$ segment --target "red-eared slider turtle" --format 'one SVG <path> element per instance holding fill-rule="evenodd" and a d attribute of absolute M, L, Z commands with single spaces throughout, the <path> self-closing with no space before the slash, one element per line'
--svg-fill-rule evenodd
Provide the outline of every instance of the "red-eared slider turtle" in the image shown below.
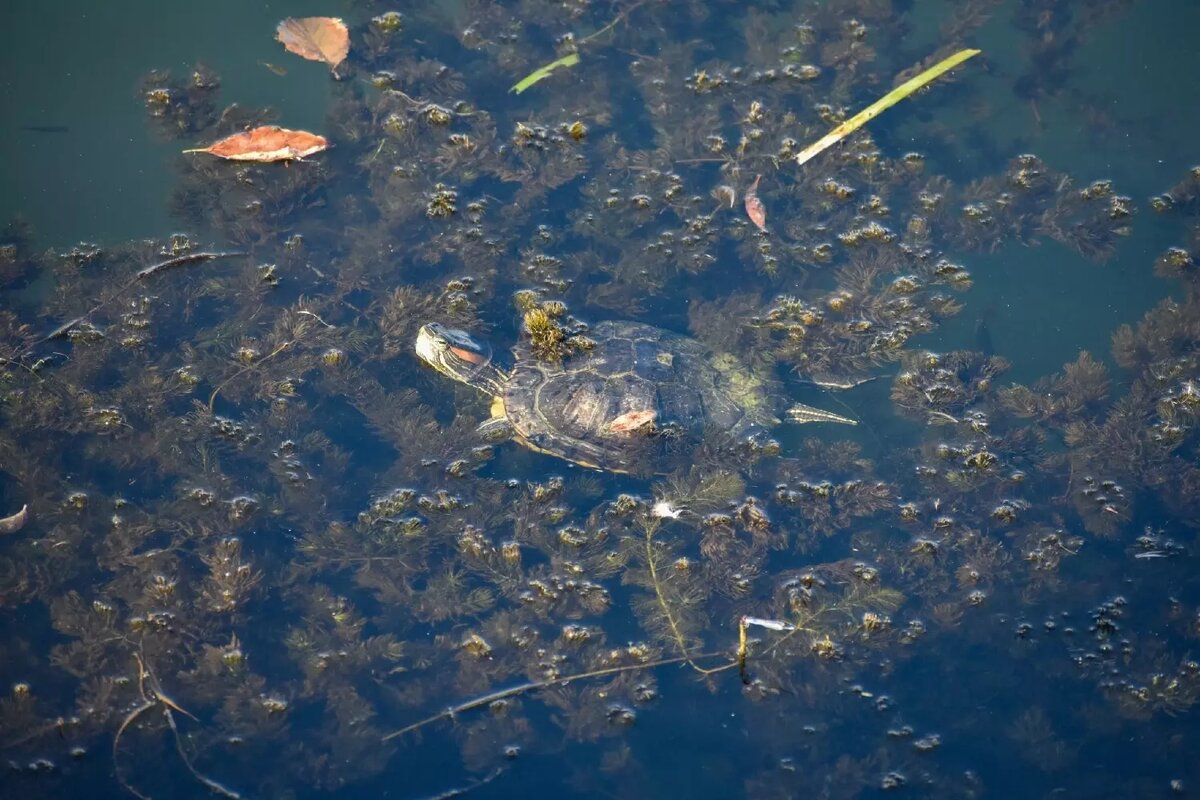
<path fill-rule="evenodd" d="M 480 428 L 507 427 L 518 442 L 537 451 L 554 455 L 584 466 L 619 472 L 655 470 L 643 460 L 655 456 L 655 443 L 697 442 L 708 431 L 719 431 L 737 439 L 749 437 L 779 422 L 765 387 L 731 355 L 713 353 L 696 340 L 641 323 L 610 321 L 597 324 L 587 333 L 595 346 L 555 364 L 537 358 L 527 343 L 516 346 L 511 370 L 496 363 L 489 346 L 465 332 L 433 323 L 421 327 L 415 345 L 417 356 L 438 371 L 493 396 L 492 419 Z M 854 420 L 798 403 L 785 410 L 788 418 L 796 422 L 832 422 L 856 424 Z"/>

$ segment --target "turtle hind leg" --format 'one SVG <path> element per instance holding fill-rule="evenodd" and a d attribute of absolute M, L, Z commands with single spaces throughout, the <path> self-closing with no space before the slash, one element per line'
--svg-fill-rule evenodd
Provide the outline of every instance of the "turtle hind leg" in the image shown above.
<path fill-rule="evenodd" d="M 502 442 L 514 438 L 515 433 L 512 425 L 506 417 L 493 417 L 483 422 L 476 428 L 476 433 L 486 442 Z"/>
<path fill-rule="evenodd" d="M 791 421 L 798 424 L 822 422 L 828 422 L 852 425 L 857 425 L 859 421 L 804 404 L 795 404 L 787 409 L 787 418 Z"/>

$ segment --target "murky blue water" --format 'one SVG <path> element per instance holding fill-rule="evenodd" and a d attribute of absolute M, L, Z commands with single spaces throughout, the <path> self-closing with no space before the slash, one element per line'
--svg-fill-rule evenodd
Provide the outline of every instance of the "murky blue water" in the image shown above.
<path fill-rule="evenodd" d="M 1200 589 L 1197 579 L 1198 441 L 1197 179 L 1194 2 L 980 2 L 978 27 L 960 3 L 430 3 L 405 7 L 392 34 L 380 3 L 26 4 L 0 10 L 10 41 L 0 58 L 0 219 L 27 222 L 1 236 L 0 517 L 28 504 L 30 517 L 0 541 L 0 796 L 481 797 L 1027 797 L 1167 797 L 1195 793 Z M 528 327 L 527 309 L 561 302 L 567 335 L 607 318 L 641 320 L 696 337 L 773 381 L 765 397 L 853 416 L 861 424 L 774 427 L 779 454 L 712 446 L 644 476 L 602 473 L 475 434 L 489 401 L 417 363 L 411 344 L 421 322 L 448 321 L 490 337 L 500 360 Z M 819 104 L 844 117 L 881 95 L 914 62 L 967 45 L 985 52 L 800 170 L 779 149 L 786 134 L 803 146 L 830 127 Z M 302 163 L 240 166 L 180 152 L 237 131 L 235 119 L 324 133 L 334 146 Z M 272 38 L 281 18 L 340 14 L 351 27 L 351 57 L 338 73 L 285 52 Z M 211 109 L 154 118 L 143 81 L 151 70 L 170 70 L 172 107 L 186 97 L 198 62 L 221 78 Z M 567 50 L 573 32 L 582 60 L 515 96 L 506 88 Z M 744 192 L 759 173 L 770 234 L 758 235 L 742 215 Z M 800 299 L 820 321 L 765 324 L 784 297 Z M 907 314 L 935 308 L 947 296 L 962 307 L 918 331 Z M 854 246 L 844 237 L 875 219 L 895 240 Z M 867 351 L 866 340 L 905 328 L 902 348 Z M 1154 271 L 1172 246 L 1190 252 L 1171 277 Z M 1108 369 L 1106 392 L 1087 378 L 1083 350 Z M 938 258 L 970 271 L 969 289 L 935 271 Z M 136 272 L 182 255 L 224 252 L 151 273 Z M 1034 186 L 1022 187 L 1017 158 L 1036 154 Z M 822 67 L 812 82 L 778 76 L 801 63 Z M 836 393 L 811 379 L 874 380 Z M 972 203 L 1004 224 L 972 228 Z M 749 616 L 749 644 L 739 665 L 739 621 Z M 922 153 L 924 167 L 906 174 L 906 152 Z M 855 190 L 839 201 L 824 179 Z M 836 350 L 830 371 L 806 369 Z M 1150 202 L 1175 187 L 1168 211 Z"/>

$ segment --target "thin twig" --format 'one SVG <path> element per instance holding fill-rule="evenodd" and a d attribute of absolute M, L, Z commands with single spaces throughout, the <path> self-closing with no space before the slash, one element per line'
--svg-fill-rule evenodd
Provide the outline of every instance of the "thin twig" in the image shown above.
<path fill-rule="evenodd" d="M 120 785 L 141 800 L 150 800 L 147 796 L 142 794 L 126 781 L 122 773 L 118 757 L 119 742 L 124 732 L 141 714 L 157 705 L 157 701 L 146 698 L 143 703 L 131 711 L 122 721 L 113 739 L 112 754 L 115 774 Z"/>
<path fill-rule="evenodd" d="M 183 747 L 181 735 L 172 712 L 176 711 L 198 722 L 196 717 L 184 709 L 164 692 L 156 677 L 145 664 L 141 652 L 133 654 L 138 670 L 138 692 L 144 701 L 124 717 L 113 739 L 112 752 L 115 773 L 120 785 L 140 800 L 151 800 L 148 796 L 137 790 L 125 779 L 120 766 L 118 755 L 121 736 L 143 713 L 157 706 L 161 706 L 169 727 L 173 735 L 177 752 L 191 774 L 210 791 L 232 800 L 242 800 L 241 794 L 198 772 Z"/>
<path fill-rule="evenodd" d="M 163 271 L 182 266 L 245 255 L 246 253 L 238 251 L 228 252 L 205 252 L 185 254 L 150 266 L 138 271 L 135 275 L 135 280 L 142 280 Z"/>
<path fill-rule="evenodd" d="M 75 326 L 86 321 L 96 312 L 113 301 L 119 298 L 134 285 L 163 271 L 182 266 L 245 255 L 247 253 L 236 251 L 228 252 L 210 252 L 192 253 L 169 259 L 139 270 L 134 276 L 121 286 L 112 294 L 99 302 L 82 315 L 60 325 L 40 339 L 32 343 L 22 350 L 20 354 L 22 357 L 39 344 L 64 336 Z"/>
<path fill-rule="evenodd" d="M 640 664 L 631 664 L 599 669 L 541 681 L 533 681 L 490 693 L 458 704 L 381 737 L 381 741 L 385 742 L 442 720 L 452 720 L 458 715 L 490 704 L 496 701 L 538 690 L 566 684 L 579 680 L 583 680 L 632 671 L 650 669 L 673 664 L 687 663 L 695 659 L 712 658 L 723 654 L 714 652 L 661 659 Z M 736 666 L 736 661 L 731 661 L 724 669 Z"/>
<path fill-rule="evenodd" d="M 184 750 L 182 744 L 181 737 L 170 708 L 164 707 L 163 711 L 174 736 L 177 751 L 182 761 L 194 777 L 213 793 L 218 794 L 232 800 L 241 800 L 241 795 L 237 792 L 228 788 L 199 772 L 194 766 Z"/>
<path fill-rule="evenodd" d="M 227 378 L 218 385 L 213 391 L 208 402 L 208 408 L 210 412 L 213 411 L 216 398 L 221 390 L 232 381 L 244 374 L 277 356 L 292 345 L 296 343 L 298 339 L 287 340 L 268 355 L 253 364 L 248 365 Z"/>
<path fill-rule="evenodd" d="M 607 32 L 629 16 L 639 7 L 645 4 L 646 0 L 640 0 L 618 15 L 607 25 L 595 32 L 579 40 L 580 44 L 587 42 Z"/>
<path fill-rule="evenodd" d="M 469 792 L 486 785 L 494 780 L 505 771 L 503 767 L 497 767 L 493 771 L 483 778 L 476 780 L 466 785 L 452 788 L 423 799 L 426 800 L 449 800 L 452 798 L 461 797 Z"/>
<path fill-rule="evenodd" d="M 708 669 L 701 667 L 695 663 L 689 653 L 685 639 L 662 589 L 658 574 L 657 563 L 653 551 L 653 530 L 658 526 L 650 524 L 644 525 L 646 557 L 647 564 L 657 600 L 669 624 L 673 636 L 686 662 L 690 666 L 701 674 L 707 675 L 727 669 L 730 665 Z"/>
<path fill-rule="evenodd" d="M 312 317 L 327 328 L 333 329 L 336 326 L 331 325 L 323 320 L 320 316 L 310 311 L 303 309 L 299 309 L 296 314 L 303 315 Z"/>

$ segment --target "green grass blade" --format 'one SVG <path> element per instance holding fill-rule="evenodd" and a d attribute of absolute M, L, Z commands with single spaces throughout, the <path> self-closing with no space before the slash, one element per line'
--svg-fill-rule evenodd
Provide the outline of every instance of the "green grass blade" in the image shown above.
<path fill-rule="evenodd" d="M 558 68 L 570 67 L 579 63 L 580 59 L 578 53 L 572 53 L 538 68 L 511 87 L 510 91 L 520 94 L 534 84 L 547 77 Z"/>
<path fill-rule="evenodd" d="M 819 140 L 810 145 L 795 157 L 797 165 L 802 165 L 829 147 L 840 141 L 889 108 L 950 70 L 982 51 L 975 49 L 964 49 L 946 58 L 902 84 L 851 118 L 843 122 Z"/>

